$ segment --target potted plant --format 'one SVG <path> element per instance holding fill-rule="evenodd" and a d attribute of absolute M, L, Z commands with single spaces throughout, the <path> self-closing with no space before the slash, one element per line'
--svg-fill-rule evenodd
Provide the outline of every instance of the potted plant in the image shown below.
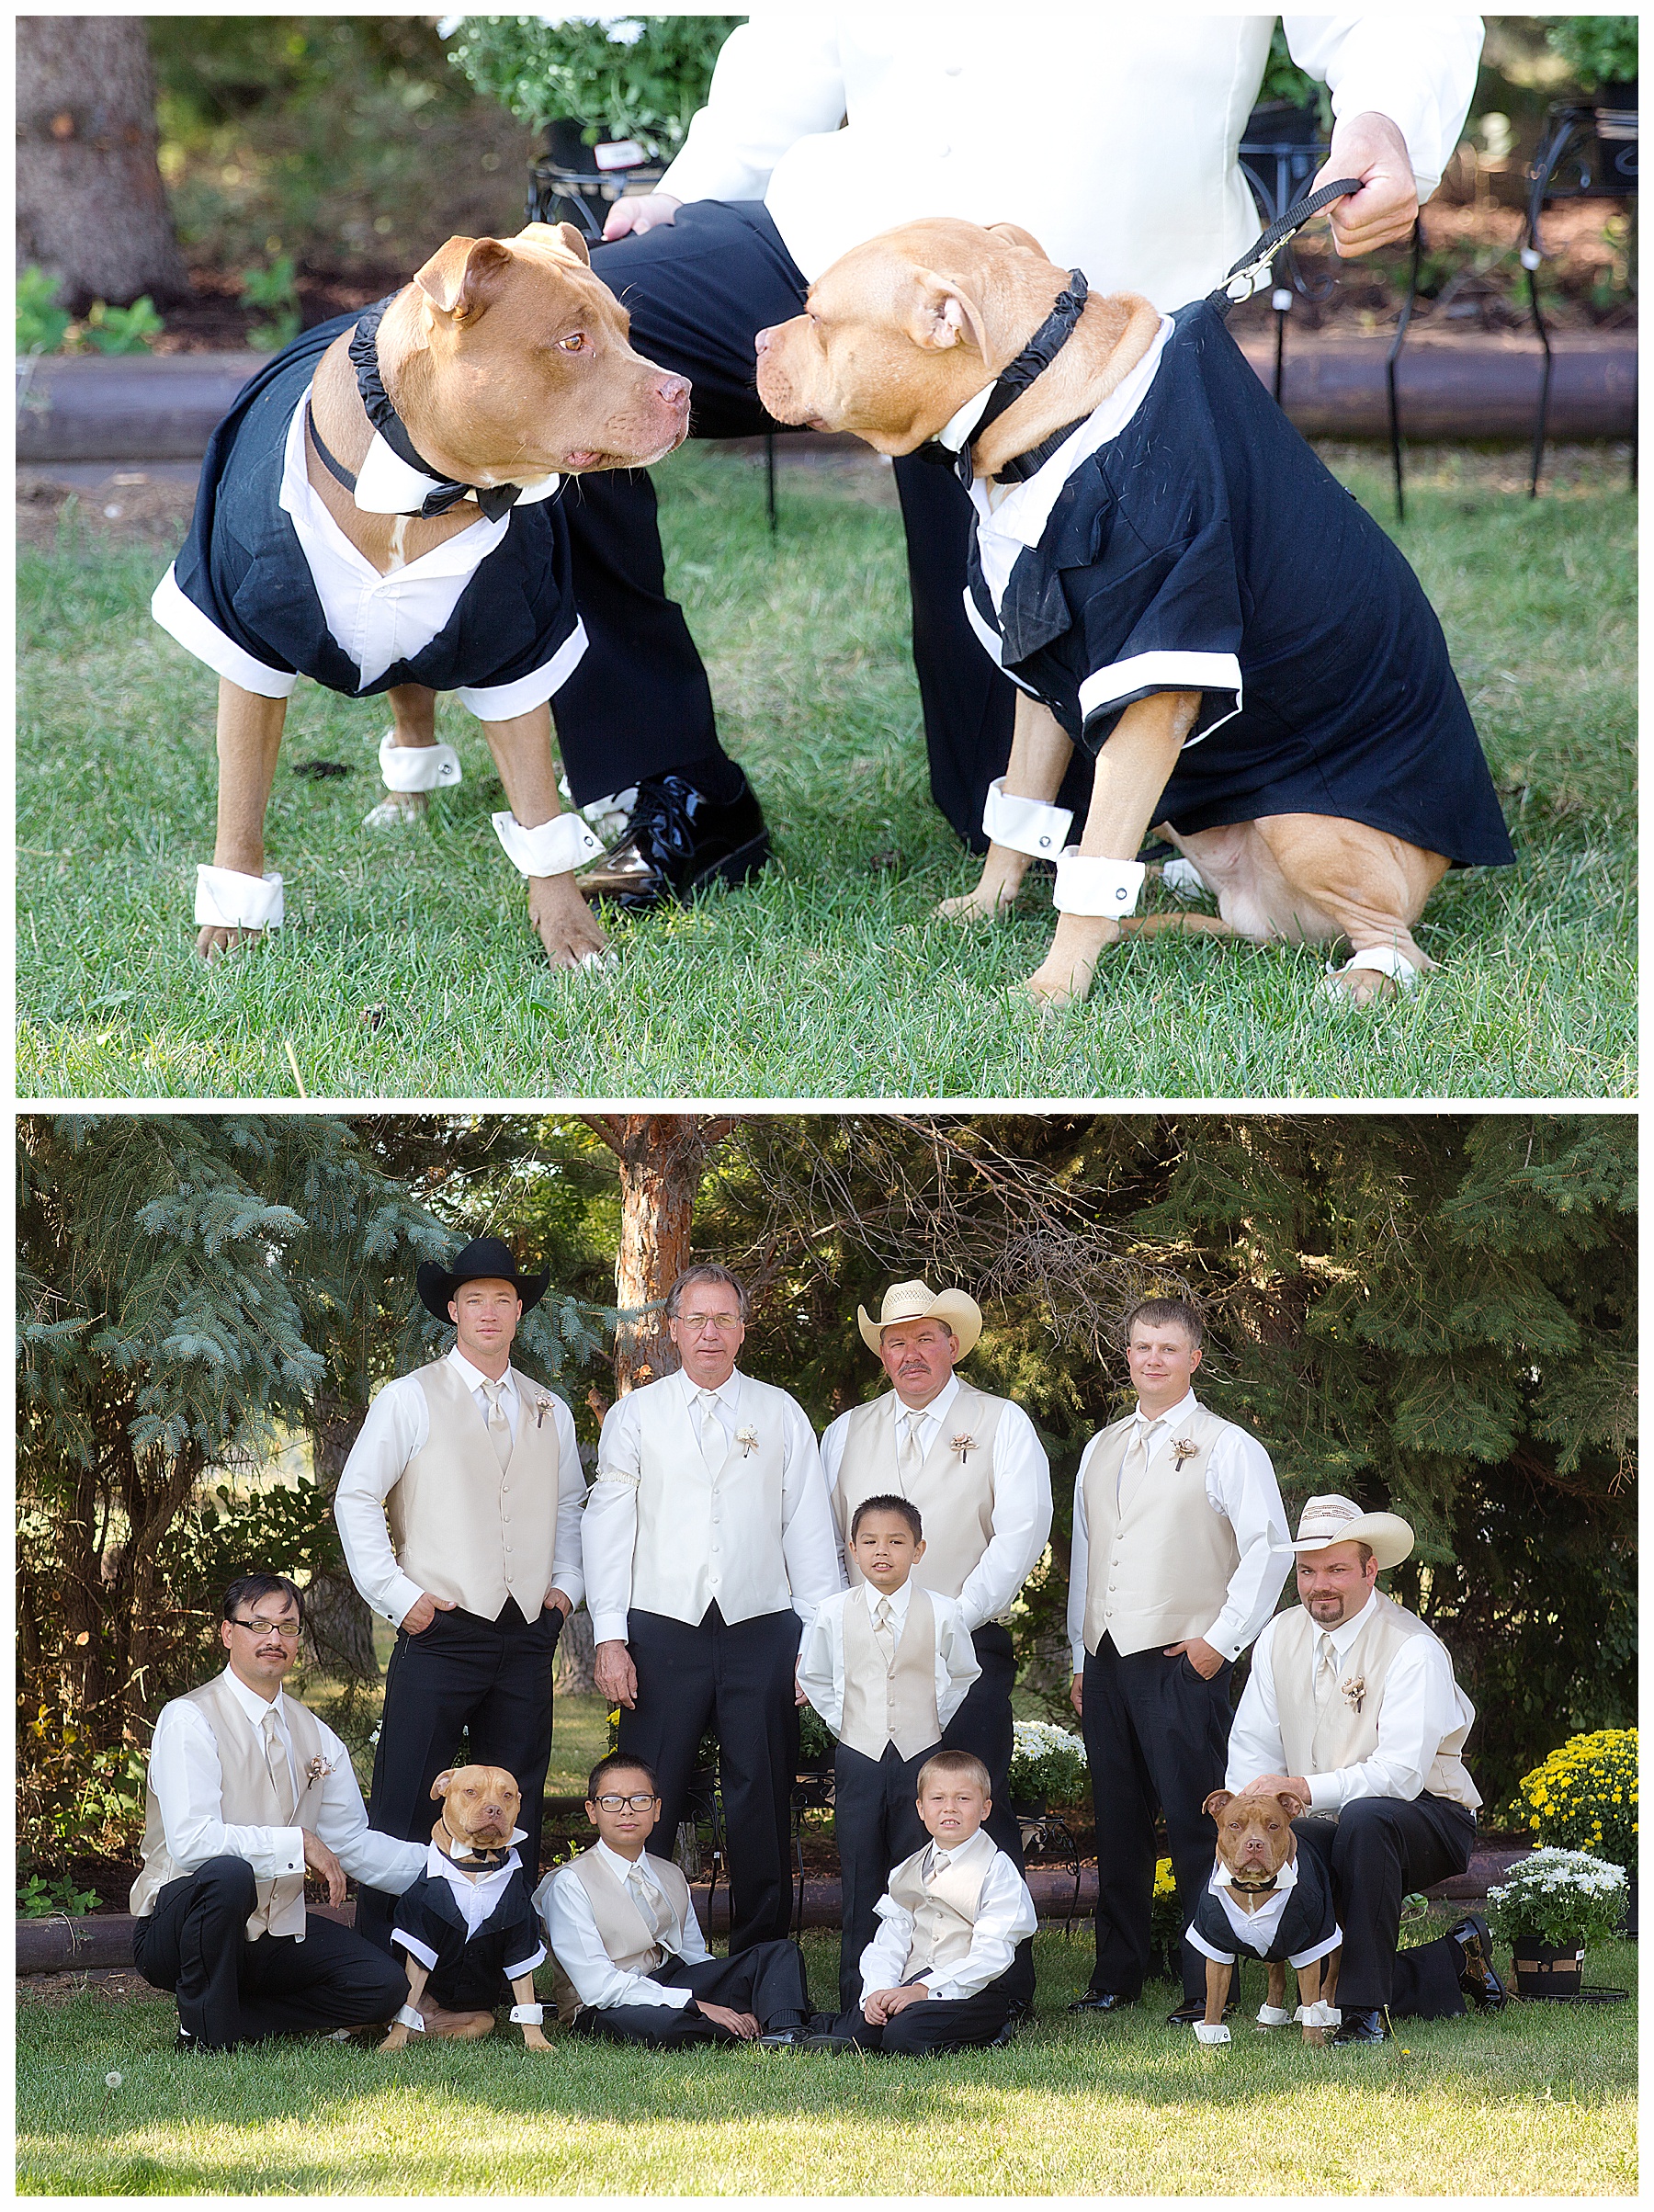
<path fill-rule="evenodd" d="M 1486 1918 L 1491 1934 L 1511 1945 L 1518 1995 L 1525 1997 L 1557 1998 L 1578 1996 L 1586 1948 L 1615 1934 L 1626 1903 L 1626 1883 L 1625 1869 L 1581 1851 L 1543 1848 L 1514 1868 L 1506 1882 L 1490 1889 Z"/>
<path fill-rule="evenodd" d="M 1068 1805 L 1083 1798 L 1088 1784 L 1088 1769 L 1083 1741 L 1052 1722 L 1019 1719 L 1014 1726 L 1014 1750 L 1008 1778 L 1013 1809 L 1020 1819 L 1041 1819 L 1050 1804 Z"/>
<path fill-rule="evenodd" d="M 1571 1738 L 1522 1779 L 1506 1816 L 1512 1824 L 1530 1832 L 1536 1845 L 1589 1851 L 1628 1870 L 1631 1925 L 1634 1932 L 1638 1827 L 1637 1730 L 1634 1729 L 1603 1729 Z"/>

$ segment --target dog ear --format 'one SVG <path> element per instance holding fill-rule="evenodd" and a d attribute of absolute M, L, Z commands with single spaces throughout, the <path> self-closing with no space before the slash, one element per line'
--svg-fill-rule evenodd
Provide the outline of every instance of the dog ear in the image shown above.
<path fill-rule="evenodd" d="M 1028 231 L 1014 223 L 1000 222 L 987 226 L 991 236 L 1032 252 L 1043 259 L 1048 258 L 1043 248 Z"/>
<path fill-rule="evenodd" d="M 503 277 L 512 260 L 507 247 L 493 238 L 470 239 L 458 237 L 449 239 L 414 276 L 414 281 L 438 312 L 465 323 L 481 315 L 497 296 Z"/>
<path fill-rule="evenodd" d="M 926 350 L 946 350 L 966 339 L 986 358 L 986 330 L 978 304 L 953 281 L 924 268 L 915 272 L 915 299 L 907 327 L 915 343 Z"/>
<path fill-rule="evenodd" d="M 1301 1817 L 1308 1809 L 1296 1793 L 1281 1792 L 1277 1794 L 1277 1801 L 1285 1810 L 1289 1821 Z"/>
<path fill-rule="evenodd" d="M 453 1779 L 455 1770 L 448 1769 L 439 1774 L 432 1785 L 430 1796 L 433 1800 L 438 1800 L 445 1798 L 448 1787 Z"/>
<path fill-rule="evenodd" d="M 1216 1821 L 1219 1820 L 1223 1811 L 1235 1795 L 1226 1789 L 1219 1789 L 1211 1793 L 1204 1802 L 1202 1811 Z"/>
<path fill-rule="evenodd" d="M 589 266 L 589 254 L 586 240 L 572 222 L 563 221 L 554 225 L 537 221 L 527 224 L 516 236 L 520 242 L 548 245 L 560 250 L 583 265 Z"/>

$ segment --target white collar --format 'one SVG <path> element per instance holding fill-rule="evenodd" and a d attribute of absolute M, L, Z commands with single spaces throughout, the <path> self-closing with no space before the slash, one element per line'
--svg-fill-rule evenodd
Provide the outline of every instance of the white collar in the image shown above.
<path fill-rule="evenodd" d="M 1197 1410 L 1197 1401 L 1192 1388 L 1180 1401 L 1162 1413 L 1152 1415 L 1146 1413 L 1139 1401 L 1134 1409 L 1133 1420 L 1146 1429 L 1159 1423 L 1169 1426 L 1179 1422 Z"/>
<path fill-rule="evenodd" d="M 467 1389 L 474 1394 L 493 1381 L 459 1352 L 457 1345 L 447 1356 Z M 504 1374 L 499 1379 L 500 1385 L 506 1397 L 516 1396 L 516 1380 L 515 1370 L 508 1365 Z"/>
<path fill-rule="evenodd" d="M 936 441 L 954 453 L 960 451 L 985 411 L 995 386 L 997 378 L 963 404 L 936 435 Z"/>
<path fill-rule="evenodd" d="M 947 1382 L 931 1401 L 923 1408 L 910 1408 L 896 1391 L 892 1393 L 894 1401 L 894 1418 L 916 1414 L 921 1424 L 942 1420 L 958 1394 L 960 1382 L 956 1370 L 951 1374 Z"/>
<path fill-rule="evenodd" d="M 1296 1857 L 1278 1871 L 1274 1889 L 1270 1894 L 1271 1898 L 1282 1898 L 1296 1886 L 1298 1878 Z M 1230 1890 L 1229 1871 L 1218 1860 L 1207 1887 L 1211 1894 L 1221 1897 Z M 1241 1905 L 1239 1909 L 1243 1914 L 1246 1909 Z"/>
<path fill-rule="evenodd" d="M 359 511 L 395 515 L 417 515 L 428 493 L 440 487 L 441 480 L 431 477 L 402 459 L 375 428 L 369 448 L 357 475 L 353 498 Z M 553 495 L 559 488 L 561 477 L 555 473 L 523 487 L 518 504 L 534 503 Z"/>
<path fill-rule="evenodd" d="M 737 1408 L 740 1395 L 741 1372 L 737 1367 L 721 1385 L 713 1387 L 711 1393 L 732 1412 Z M 707 1386 L 700 1385 L 688 1376 L 686 1369 L 680 1367 L 677 1373 L 682 1384 L 685 1403 L 692 1408 L 697 1398 Z"/>
<path fill-rule="evenodd" d="M 1325 1629 L 1310 1616 L 1316 1650 L 1323 1634 L 1331 1637 L 1336 1655 L 1342 1660 L 1375 1611 L 1377 1594 L 1376 1587 L 1360 1612 L 1332 1629 Z"/>
<path fill-rule="evenodd" d="M 433 1840 L 427 1850 L 426 1874 L 429 1878 L 445 1880 L 459 1900 L 490 1899 L 493 1892 L 504 1889 L 523 1863 L 514 1848 L 499 1866 L 473 1872 L 452 1864 L 441 1845 Z M 468 1914 L 468 1926 L 473 1929 L 481 1923 Z"/>
<path fill-rule="evenodd" d="M 636 1861 L 629 1860 L 615 1851 L 599 1838 L 594 1848 L 596 1855 L 605 1859 L 624 1881 L 635 1871 L 641 1870 L 649 1885 L 655 1889 L 660 1889 L 660 1884 L 649 1867 L 647 1848 Z"/>
<path fill-rule="evenodd" d="M 864 1579 L 862 1586 L 866 1594 L 869 1616 L 876 1617 L 878 1606 L 882 1598 L 888 1597 L 895 1621 L 899 1625 L 904 1622 L 911 1601 L 912 1582 L 911 1577 L 891 1593 L 881 1593 L 870 1582 Z"/>
<path fill-rule="evenodd" d="M 262 1730 L 264 1716 L 273 1709 L 284 1736 L 289 1733 L 282 1691 L 278 1685 L 274 1699 L 267 1700 L 242 1681 L 227 1664 L 222 1678 L 257 1732 Z"/>
<path fill-rule="evenodd" d="M 989 1842 L 991 1849 L 997 1850 L 984 1828 L 980 1827 L 969 1839 L 945 1851 L 933 1838 L 929 1846 L 930 1871 L 934 1874 L 940 1872 L 967 1855 L 984 1838 Z"/>

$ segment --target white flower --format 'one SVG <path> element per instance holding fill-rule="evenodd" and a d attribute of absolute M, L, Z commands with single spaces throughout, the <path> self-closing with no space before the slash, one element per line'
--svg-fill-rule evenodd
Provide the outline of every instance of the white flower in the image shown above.
<path fill-rule="evenodd" d="M 107 2073 L 105 2077 L 106 2086 L 111 2089 L 119 2088 L 122 2083 L 123 2077 L 120 2072 L 113 2070 Z"/>

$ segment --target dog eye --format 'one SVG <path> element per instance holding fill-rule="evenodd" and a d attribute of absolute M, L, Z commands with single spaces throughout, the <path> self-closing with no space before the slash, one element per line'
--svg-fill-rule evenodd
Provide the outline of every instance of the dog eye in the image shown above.
<path fill-rule="evenodd" d="M 556 341 L 559 349 L 571 353 L 577 353 L 583 349 L 586 342 L 584 334 L 577 332 Z"/>

